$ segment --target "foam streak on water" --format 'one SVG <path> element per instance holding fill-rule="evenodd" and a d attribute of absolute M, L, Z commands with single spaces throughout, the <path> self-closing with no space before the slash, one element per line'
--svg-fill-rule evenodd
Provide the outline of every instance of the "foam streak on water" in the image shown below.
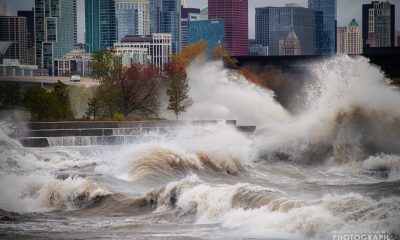
<path fill-rule="evenodd" d="M 367 59 L 338 56 L 319 63 L 310 64 L 310 75 L 302 91 L 305 95 L 297 98 L 303 108 L 292 114 L 274 100 L 274 93 L 247 82 L 236 73 L 222 69 L 221 63 L 204 64 L 199 62 L 188 68 L 194 105 L 182 117 L 190 119 L 237 119 L 240 124 L 257 124 L 257 132 L 251 136 L 238 132 L 234 127 L 223 124 L 211 126 L 189 126 L 177 129 L 174 134 L 151 133 L 122 146 L 72 146 L 56 147 L 57 143 L 66 139 L 52 139 L 54 147 L 40 149 L 26 149 L 5 134 L 6 130 L 0 132 L 0 236 L 6 238 L 100 239 L 104 238 L 129 239 L 240 239 L 244 238 L 267 239 L 332 239 L 332 231 L 386 231 L 390 234 L 400 234 L 400 107 L 400 94 L 397 88 L 389 86 L 379 69 L 369 64 Z"/>

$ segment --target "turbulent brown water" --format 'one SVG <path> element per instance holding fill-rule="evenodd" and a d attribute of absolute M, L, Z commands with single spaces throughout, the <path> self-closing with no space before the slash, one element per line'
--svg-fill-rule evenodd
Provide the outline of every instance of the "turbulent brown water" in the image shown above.
<path fill-rule="evenodd" d="M 274 100 L 273 93 L 254 86 L 217 64 L 208 64 L 188 68 L 192 88 L 191 93 L 195 104 L 183 117 L 190 118 L 238 119 L 241 124 L 257 124 L 257 132 L 252 135 L 243 134 L 226 125 L 186 127 L 169 134 L 144 136 L 142 140 L 134 144 L 119 146 L 55 147 L 41 149 L 26 149 L 5 135 L 6 127 L 0 134 L 0 239 L 282 239 L 332 239 L 333 232 L 344 231 L 361 232 L 384 231 L 392 236 L 400 235 L 400 94 L 397 88 L 389 86 L 380 71 L 363 58 L 352 59 L 344 55 L 311 66 L 312 72 L 300 99 L 304 108 L 295 115 L 288 112 Z"/>

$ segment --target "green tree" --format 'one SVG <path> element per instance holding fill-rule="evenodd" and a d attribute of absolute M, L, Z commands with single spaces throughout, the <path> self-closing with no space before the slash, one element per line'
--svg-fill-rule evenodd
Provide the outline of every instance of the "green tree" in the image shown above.
<path fill-rule="evenodd" d="M 19 83 L 1 83 L 0 86 L 0 110 L 7 110 L 11 109 L 14 115 L 14 110 L 19 106 L 21 106 L 22 102 L 22 94 Z"/>
<path fill-rule="evenodd" d="M 115 72 L 114 69 L 120 63 L 120 59 L 116 54 L 115 50 L 112 48 L 108 49 L 95 51 L 92 55 L 90 66 L 91 70 L 91 77 L 101 82 L 112 79 L 113 76 Z"/>
<path fill-rule="evenodd" d="M 46 120 L 54 120 L 54 113 L 56 102 L 54 95 L 50 94 L 47 90 L 37 85 L 33 85 L 28 88 L 24 95 L 23 100 L 23 104 L 26 109 L 31 113 L 31 118 L 33 121 Z"/>
<path fill-rule="evenodd" d="M 168 83 L 167 93 L 169 100 L 168 110 L 172 110 L 178 120 L 181 113 L 186 111 L 188 107 L 192 106 L 192 100 L 189 95 L 189 83 L 186 71 L 186 67 L 198 57 L 206 53 L 207 49 L 207 42 L 201 39 L 200 41 L 190 44 L 182 48 L 179 53 L 172 56 L 172 62 L 164 64 L 163 72 L 163 76 L 164 80 Z"/>
<path fill-rule="evenodd" d="M 74 118 L 74 114 L 71 108 L 70 99 L 68 93 L 67 86 L 60 82 L 56 83 L 53 91 L 47 90 L 37 85 L 33 85 L 28 88 L 23 97 L 23 107 L 30 112 L 32 121 L 41 121 L 45 120 L 49 121 L 66 120 L 70 120 Z"/>
<path fill-rule="evenodd" d="M 74 118 L 74 113 L 71 106 L 71 103 L 69 95 L 69 90 L 67 89 L 67 85 L 59 81 L 55 84 L 54 89 L 51 93 L 54 97 L 56 102 L 54 112 L 54 116 L 56 119 L 69 120 Z"/>
<path fill-rule="evenodd" d="M 88 108 L 86 114 L 89 116 L 93 116 L 94 119 L 112 119 L 115 113 L 119 113 L 118 100 L 118 92 L 113 83 L 109 81 L 104 81 L 95 91 L 93 97 L 89 99 Z"/>
<path fill-rule="evenodd" d="M 174 61 L 175 62 L 168 63 L 164 65 L 164 76 L 169 83 L 169 86 L 167 90 L 167 94 L 169 98 L 169 102 L 168 109 L 174 111 L 176 118 L 179 119 L 179 115 L 187 110 L 192 104 L 192 100 L 189 95 L 189 85 L 187 75 L 185 70 L 185 66 L 182 62 Z"/>

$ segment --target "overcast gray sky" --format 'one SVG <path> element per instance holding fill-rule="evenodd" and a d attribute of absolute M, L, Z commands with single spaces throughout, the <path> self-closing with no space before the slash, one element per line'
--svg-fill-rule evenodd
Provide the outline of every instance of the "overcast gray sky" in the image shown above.
<path fill-rule="evenodd" d="M 346 26 L 354 17 L 361 26 L 362 13 L 362 4 L 371 2 L 371 0 L 338 0 L 338 6 L 337 12 L 338 16 L 338 26 Z M 252 39 L 254 36 L 254 21 L 255 7 L 276 6 L 283 6 L 287 3 L 296 3 L 305 7 L 307 6 L 307 0 L 249 0 L 249 34 Z M 34 0 L 0 0 L 0 3 L 4 3 L 9 4 L 15 15 L 17 10 L 28 10 L 32 8 L 34 4 Z M 78 0 L 78 41 L 83 42 L 84 24 L 84 0 Z M 188 7 L 204 8 L 207 4 L 207 0 L 186 0 Z M 391 3 L 396 5 L 396 29 L 400 30 L 400 0 L 389 0 Z"/>

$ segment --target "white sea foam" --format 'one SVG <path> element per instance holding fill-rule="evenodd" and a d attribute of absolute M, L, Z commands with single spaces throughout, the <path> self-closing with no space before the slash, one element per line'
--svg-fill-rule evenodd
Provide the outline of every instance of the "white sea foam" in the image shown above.
<path fill-rule="evenodd" d="M 274 94 L 271 90 L 264 89 L 251 83 L 237 73 L 224 69 L 222 62 L 203 63 L 195 62 L 187 68 L 190 86 L 190 95 L 193 100 L 193 105 L 181 117 L 192 119 L 237 119 L 239 124 L 255 125 L 260 126 L 266 124 L 273 125 L 287 121 L 289 114 L 285 109 L 274 100 Z"/>
<path fill-rule="evenodd" d="M 58 210 L 70 210 L 87 205 L 97 197 L 102 196 L 109 195 L 111 192 L 98 186 L 93 182 L 88 179 L 76 178 L 68 178 L 64 180 L 54 178 L 54 176 L 36 173 L 22 176 L 12 174 L 0 177 L 1 186 L 0 199 L 0 209 L 22 213 L 27 212 L 44 212 Z"/>
<path fill-rule="evenodd" d="M 332 237 L 332 231 L 344 231 L 350 229 L 361 231 L 376 231 L 383 230 L 393 233 L 399 234 L 400 224 L 400 199 L 393 197 L 376 200 L 357 194 L 334 195 L 330 194 L 314 200 L 302 200 L 288 199 L 275 190 L 267 189 L 261 192 L 259 187 L 246 184 L 212 186 L 206 183 L 195 181 L 188 185 L 187 179 L 182 181 L 176 182 L 165 189 L 162 198 L 171 197 L 170 192 L 177 200 L 176 205 L 183 215 L 195 214 L 197 224 L 221 224 L 224 228 L 231 229 L 237 236 L 262 238 L 266 236 L 274 238 L 303 239 L 324 239 Z M 246 208 L 240 207 L 237 201 L 251 199 L 251 193 L 258 193 L 257 197 L 268 196 L 263 199 L 264 204 L 259 206 L 243 202 Z M 163 203 L 169 203 L 163 198 Z M 162 204 L 161 209 L 165 209 Z"/>

